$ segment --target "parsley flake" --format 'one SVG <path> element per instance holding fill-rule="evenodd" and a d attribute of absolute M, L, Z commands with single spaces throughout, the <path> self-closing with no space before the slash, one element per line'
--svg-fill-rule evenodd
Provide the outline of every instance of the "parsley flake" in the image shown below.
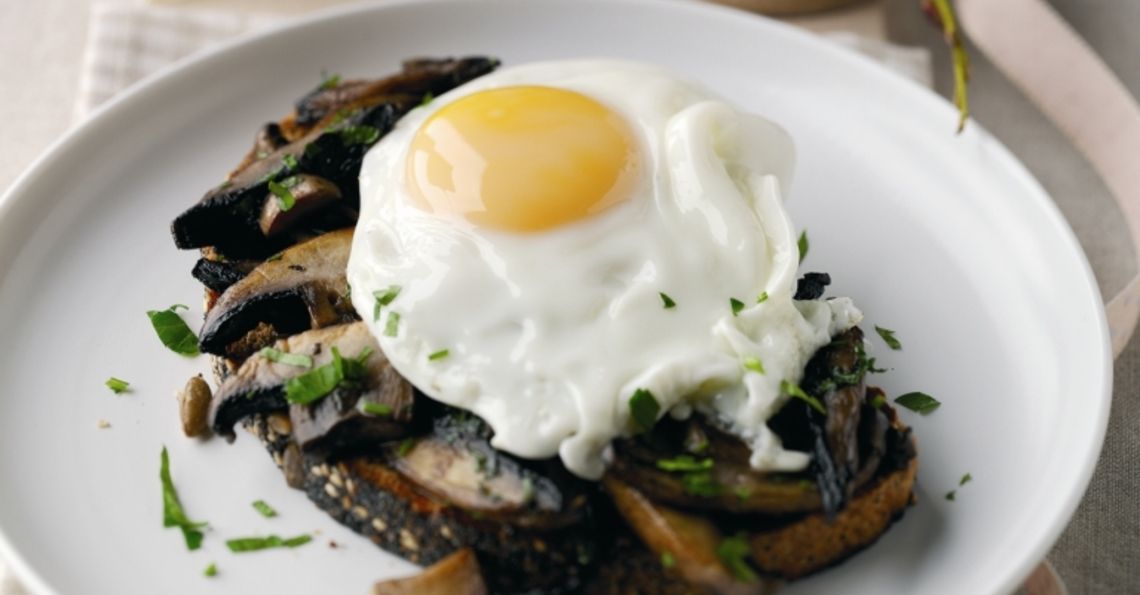
<path fill-rule="evenodd" d="M 761 374 L 765 374 L 766 372 L 762 362 L 758 357 L 746 357 L 743 361 L 743 366 L 748 370 Z"/>
<path fill-rule="evenodd" d="M 924 393 L 916 391 L 904 394 L 894 399 L 894 402 L 912 411 L 925 415 L 939 408 L 941 404 L 939 401 Z"/>
<path fill-rule="evenodd" d="M 661 552 L 660 560 L 662 567 L 667 568 L 673 568 L 676 564 L 676 560 L 673 554 L 667 550 Z"/>
<path fill-rule="evenodd" d="M 324 77 L 318 88 L 321 90 L 329 90 L 336 87 L 340 84 L 342 76 L 338 73 L 334 73 L 326 77 Z"/>
<path fill-rule="evenodd" d="M 736 298 L 729 298 L 730 305 L 733 316 L 737 316 L 744 308 L 744 303 Z"/>
<path fill-rule="evenodd" d="M 368 415 L 383 417 L 386 417 L 391 415 L 393 411 L 392 407 L 386 404 L 373 402 L 369 401 L 361 400 L 357 408 L 362 412 Z"/>
<path fill-rule="evenodd" d="M 366 346 L 356 358 L 344 359 L 336 346 L 332 348 L 333 361 L 288 380 L 285 384 L 285 396 L 288 403 L 301 404 L 309 404 L 322 399 L 340 386 L 358 384 L 366 373 L 365 363 L 372 353 L 372 349 Z"/>
<path fill-rule="evenodd" d="M 425 106 L 431 103 L 434 99 L 434 94 L 429 91 L 425 93 L 419 105 L 421 107 Z"/>
<path fill-rule="evenodd" d="M 291 154 L 286 154 L 282 156 L 281 162 L 288 170 L 293 171 L 297 170 L 299 168 L 299 164 L 297 159 L 295 155 Z"/>
<path fill-rule="evenodd" d="M 351 145 L 363 144 L 368 145 L 375 143 L 381 136 L 380 130 L 374 127 L 365 125 L 347 125 L 336 130 L 344 144 Z"/>
<path fill-rule="evenodd" d="M 399 324 L 401 316 L 398 312 L 390 311 L 388 315 L 384 331 L 384 335 L 390 337 L 396 337 L 398 334 Z"/>
<path fill-rule="evenodd" d="M 752 490 L 747 486 L 739 486 L 734 489 L 734 493 L 740 501 L 744 501 L 750 498 L 752 494 Z"/>
<path fill-rule="evenodd" d="M 782 380 L 780 384 L 780 391 L 792 397 L 802 400 L 808 405 L 820 413 L 826 415 L 825 409 L 818 399 L 806 393 L 802 388 L 795 384 L 791 383 L 786 380 Z"/>
<path fill-rule="evenodd" d="M 375 299 L 374 310 L 374 321 L 378 321 L 380 317 L 380 313 L 382 308 L 392 303 L 403 289 L 398 285 L 392 285 L 384 290 L 373 291 L 373 295 Z"/>
<path fill-rule="evenodd" d="M 309 355 L 285 352 L 275 348 L 270 347 L 266 347 L 257 352 L 260 356 L 273 362 L 307 369 L 313 367 L 313 360 Z"/>
<path fill-rule="evenodd" d="M 130 383 L 128 382 L 111 376 L 105 383 L 105 384 L 110 390 L 116 394 L 121 394 L 129 390 Z"/>
<path fill-rule="evenodd" d="M 799 261 L 801 264 L 808 253 L 810 245 L 806 230 L 803 230 L 800 235 L 797 242 L 797 246 L 799 255 Z"/>
<path fill-rule="evenodd" d="M 675 307 L 676 303 L 671 297 L 661 291 L 659 294 L 663 304 L 663 309 L 671 309 Z"/>
<path fill-rule="evenodd" d="M 216 563 L 212 563 L 207 566 L 203 572 L 204 577 L 215 577 L 218 573 Z"/>
<path fill-rule="evenodd" d="M 268 504 L 263 500 L 257 500 L 252 503 L 252 507 L 260 513 L 263 517 L 268 518 L 276 517 L 278 513 Z"/>
<path fill-rule="evenodd" d="M 672 472 L 686 472 L 705 471 L 713 468 L 714 462 L 711 458 L 697 459 L 688 455 L 681 455 L 670 459 L 661 459 L 656 462 L 656 466 L 662 470 Z"/>
<path fill-rule="evenodd" d="M 648 390 L 639 388 L 634 392 L 629 401 L 630 413 L 635 427 L 641 431 L 648 431 L 652 429 L 656 422 L 661 409 L 659 404 L 654 395 Z"/>
<path fill-rule="evenodd" d="M 428 355 L 428 361 L 436 361 L 448 357 L 450 353 L 448 349 L 443 349 L 432 353 Z"/>
<path fill-rule="evenodd" d="M 197 337 L 182 318 L 176 312 L 177 307 L 188 308 L 177 304 L 165 310 L 157 311 L 148 311 L 147 315 L 160 341 L 169 349 L 177 353 L 187 356 L 197 356 L 199 353 Z"/>
<path fill-rule="evenodd" d="M 712 476 L 708 471 L 687 473 L 681 477 L 682 483 L 687 493 L 697 496 L 706 497 L 713 497 L 717 496 L 722 492 L 723 488 Z"/>
<path fill-rule="evenodd" d="M 870 401 L 869 404 L 872 408 L 879 409 L 886 403 L 886 397 L 882 394 L 875 394 Z"/>
<path fill-rule="evenodd" d="M 286 212 L 292 209 L 295 205 L 296 200 L 291 191 L 299 182 L 298 176 L 291 176 L 280 181 L 270 180 L 267 182 L 269 191 L 276 196 L 281 211 Z"/>
<path fill-rule="evenodd" d="M 972 481 L 972 477 L 970 473 L 965 473 L 962 477 L 959 482 L 958 486 L 963 486 L 971 481 Z"/>
<path fill-rule="evenodd" d="M 895 331 L 875 325 L 875 330 L 890 349 L 897 351 L 902 349 L 901 343 L 898 340 L 895 335 Z"/>
<path fill-rule="evenodd" d="M 766 302 L 769 298 L 769 294 L 765 291 L 760 294 L 757 299 L 757 304 L 760 304 Z"/>
<path fill-rule="evenodd" d="M 951 490 L 945 494 L 945 499 L 948 501 L 955 501 L 956 497 L 956 490 Z"/>
<path fill-rule="evenodd" d="M 163 507 L 163 527 L 178 527 L 182 532 L 188 550 L 196 550 L 200 548 L 203 537 L 203 533 L 199 530 L 208 523 L 191 521 L 186 515 L 179 499 L 171 477 L 168 451 L 164 446 L 161 452 L 160 480 L 162 485 Z"/>
<path fill-rule="evenodd" d="M 734 536 L 723 540 L 717 547 L 716 552 L 721 561 L 734 575 L 739 580 L 745 582 L 755 582 L 759 578 L 746 561 L 751 554 L 751 549 L 744 533 L 739 533 Z"/>
<path fill-rule="evenodd" d="M 296 537 L 284 539 L 275 535 L 271 535 L 267 537 L 250 537 L 227 540 L 226 544 L 230 551 L 236 553 L 242 553 L 274 548 L 294 548 L 308 543 L 312 541 L 312 536 L 305 534 Z"/>
<path fill-rule="evenodd" d="M 413 448 L 415 444 L 414 440 L 411 438 L 407 438 L 400 443 L 397 450 L 397 455 L 401 457 L 406 456 Z"/>

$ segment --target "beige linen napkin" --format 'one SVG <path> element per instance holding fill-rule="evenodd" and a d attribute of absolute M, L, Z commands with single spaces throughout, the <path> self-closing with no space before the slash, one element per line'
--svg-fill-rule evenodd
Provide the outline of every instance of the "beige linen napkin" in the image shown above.
<path fill-rule="evenodd" d="M 77 123 L 114 95 L 138 81 L 171 65 L 179 59 L 238 36 L 289 19 L 287 15 L 276 13 L 258 13 L 200 9 L 172 6 L 97 4 L 93 6 L 79 89 L 74 110 Z M 861 53 L 926 86 L 932 84 L 931 57 L 927 49 L 904 47 L 848 32 L 828 32 L 824 37 Z M 5 564 L 0 560 L 0 595 L 26 595 Z"/>

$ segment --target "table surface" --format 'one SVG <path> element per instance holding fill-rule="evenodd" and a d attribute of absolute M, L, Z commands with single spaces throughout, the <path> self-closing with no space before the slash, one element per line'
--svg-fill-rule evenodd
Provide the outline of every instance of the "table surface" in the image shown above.
<path fill-rule="evenodd" d="M 70 127 L 92 0 L 0 1 L 0 22 L 9 24 L 0 40 L 0 114 L 4 115 L 5 134 L 0 135 L 0 188 L 7 188 L 26 167 Z M 1140 341 L 1136 338 L 1116 363 L 1114 403 L 1102 458 L 1083 503 L 1050 556 L 1073 594 L 1140 593 L 1140 461 L 1140 397 Z M 1087 253 L 1104 295 L 1112 295 L 1134 274 L 1135 266 L 1125 226 L 1100 179 L 1059 133 L 975 50 L 971 102 L 975 118 L 1009 146 L 1046 187 L 1070 222 Z M 1140 2 L 1125 0 L 1052 0 L 1052 4 L 1101 54 L 1134 95 L 1140 96 L 1140 37 L 1133 32 L 1140 26 Z M 898 43 L 929 47 L 933 53 L 938 91 L 947 95 L 952 84 L 945 50 L 916 8 L 919 0 L 881 0 L 819 17 L 795 19 L 797 23 L 816 30 L 854 29 L 866 35 L 883 36 Z M 164 4 L 220 7 L 238 5 L 251 10 L 300 12 L 346 0 L 165 0 Z M 132 0 L 101 0 L 108 3 L 126 3 Z"/>

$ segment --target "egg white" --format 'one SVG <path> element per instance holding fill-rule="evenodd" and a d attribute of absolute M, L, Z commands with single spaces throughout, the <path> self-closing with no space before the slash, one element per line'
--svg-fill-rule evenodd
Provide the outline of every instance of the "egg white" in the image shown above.
<path fill-rule="evenodd" d="M 599 478 L 605 470 L 605 451 L 613 439 L 633 432 L 628 401 L 637 388 L 650 390 L 665 412 L 682 417 L 697 409 L 753 446 L 752 467 L 767 470 L 802 470 L 810 456 L 784 449 L 765 423 L 789 398 L 780 392 L 780 381 L 799 382 L 808 358 L 834 335 L 856 324 L 862 316 L 848 300 L 794 302 L 798 260 L 795 232 L 782 203 L 795 159 L 789 135 L 768 120 L 741 112 L 706 91 L 652 65 L 596 60 L 537 63 L 503 69 L 464 85 L 407 114 L 366 156 L 361 173 L 361 211 L 348 268 L 354 306 L 371 326 L 386 356 L 400 373 L 430 397 L 476 413 L 494 429 L 493 447 L 530 459 L 560 455 L 567 468 L 585 478 Z M 406 190 L 405 163 L 411 139 L 424 120 L 444 105 L 480 90 L 513 85 L 544 85 L 577 91 L 599 101 L 627 120 L 638 143 L 639 180 L 630 199 L 586 219 L 545 232 L 512 233 L 480 228 L 458 216 L 441 216 L 418 209 Z M 400 294 L 374 319 L 374 292 L 400 286 Z M 741 362 L 750 356 L 763 361 L 764 374 L 745 369 Z M 729 298 L 742 300 L 748 306 L 734 317 Z M 394 337 L 386 333 L 391 312 L 399 315 Z M 671 296 L 677 306 L 665 309 L 660 294 Z M 449 355 L 433 360 L 428 355 L 446 349 Z"/>

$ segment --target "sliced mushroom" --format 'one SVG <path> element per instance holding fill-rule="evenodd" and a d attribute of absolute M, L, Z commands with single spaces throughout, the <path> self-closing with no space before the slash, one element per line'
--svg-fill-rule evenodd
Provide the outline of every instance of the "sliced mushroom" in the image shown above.
<path fill-rule="evenodd" d="M 453 412 L 437 419 L 432 434 L 388 447 L 389 464 L 408 479 L 440 500 L 481 519 L 499 519 L 516 526 L 547 529 L 563 527 L 581 521 L 586 513 L 587 499 L 584 494 L 586 487 L 582 481 L 571 477 L 557 464 L 525 463 L 489 446 L 489 431 L 481 420 L 463 412 Z"/>
<path fill-rule="evenodd" d="M 673 562 L 678 573 L 688 582 L 702 592 L 720 595 L 755 595 L 775 592 L 776 585 L 763 579 L 748 583 L 737 579 L 718 556 L 717 550 L 724 538 L 720 530 L 709 520 L 655 504 L 630 485 L 608 475 L 602 482 L 619 513 L 649 549 L 659 556 L 665 556 Z"/>
<path fill-rule="evenodd" d="M 389 368 L 365 324 L 359 322 L 304 332 L 278 342 L 274 348 L 286 353 L 310 356 L 313 366 L 307 367 L 272 361 L 266 357 L 256 356 L 249 359 L 215 391 L 210 410 L 210 424 L 214 431 L 230 440 L 234 437 L 233 426 L 247 416 L 286 410 L 289 406 L 285 398 L 285 384 L 290 380 L 332 361 L 332 346 L 346 357 L 356 357 L 367 348 L 373 351 L 366 361 L 366 375 L 360 385 L 352 388 L 358 395 L 372 387 L 377 387 Z M 365 435 L 376 435 L 392 432 L 391 424 L 397 420 L 409 418 L 411 413 L 408 404 L 393 412 L 397 415 L 392 418 L 371 417 L 358 421 L 360 432 Z M 317 426 L 298 424 L 296 418 L 291 418 L 294 436 L 301 432 L 309 442 L 318 438 L 313 431 Z M 349 389 L 337 389 L 329 398 Z M 348 396 L 340 395 L 339 400 L 349 400 Z M 330 424 L 327 429 L 335 429 L 337 424 Z"/>
<path fill-rule="evenodd" d="M 292 202 L 287 209 L 283 198 L 274 194 L 265 201 L 259 221 L 259 226 L 265 237 L 273 237 L 290 228 L 301 219 L 312 213 L 325 207 L 342 198 L 339 188 L 330 181 L 313 175 L 303 174 L 283 179 L 283 191 L 288 192 Z"/>
<path fill-rule="evenodd" d="M 232 177 L 251 164 L 267 157 L 289 143 L 285 137 L 279 124 L 272 122 L 264 125 L 257 133 L 253 146 L 231 174 Z"/>
<path fill-rule="evenodd" d="M 207 315 L 200 334 L 199 345 L 203 352 L 226 356 L 228 346 L 262 324 L 268 324 L 284 335 L 356 320 L 357 316 L 347 296 L 346 267 L 352 239 L 352 230 L 346 229 L 325 234 L 287 249 L 277 258 L 264 262 L 224 292 Z"/>
<path fill-rule="evenodd" d="M 419 574 L 408 578 L 384 581 L 376 583 L 373 588 L 373 595 L 484 595 L 488 593 L 477 558 L 471 549 L 465 548 L 437 562 Z"/>
<path fill-rule="evenodd" d="M 220 293 L 239 281 L 243 278 L 258 265 L 259 261 L 244 260 L 240 261 L 224 261 L 201 258 L 196 263 L 191 273 L 193 277 L 211 290 Z"/>

